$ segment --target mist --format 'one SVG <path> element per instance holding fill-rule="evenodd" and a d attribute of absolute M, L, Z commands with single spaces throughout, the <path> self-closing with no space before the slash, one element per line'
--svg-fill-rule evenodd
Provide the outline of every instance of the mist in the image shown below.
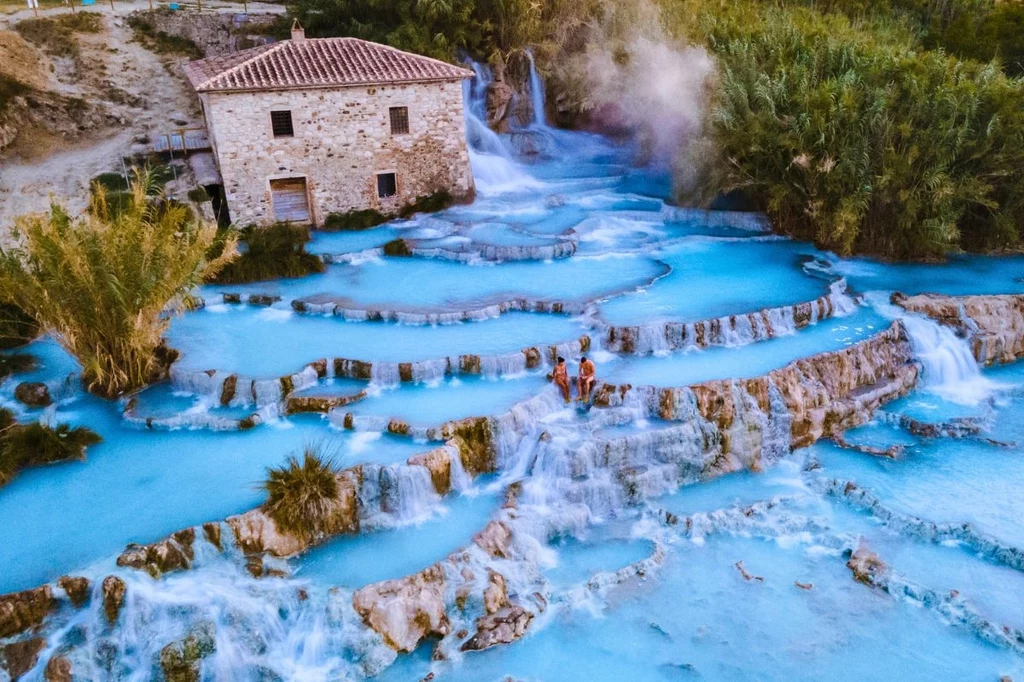
<path fill-rule="evenodd" d="M 634 3 L 617 3 L 606 21 L 598 27 L 587 51 L 585 66 L 588 105 L 594 117 L 606 125 L 627 128 L 637 133 L 644 161 L 671 165 L 677 188 L 684 191 L 693 183 L 698 170 L 694 151 L 700 147 L 706 107 L 715 74 L 715 62 L 703 47 L 682 44 L 666 34 L 656 7 L 647 2 Z"/>

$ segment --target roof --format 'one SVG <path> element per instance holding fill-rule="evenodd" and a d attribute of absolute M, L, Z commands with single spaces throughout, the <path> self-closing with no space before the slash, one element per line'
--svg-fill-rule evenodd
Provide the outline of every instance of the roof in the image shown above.
<path fill-rule="evenodd" d="M 184 66 L 185 73 L 196 92 L 218 92 L 299 89 L 461 80 L 473 76 L 471 71 L 442 61 L 406 52 L 387 46 L 355 38 L 333 38 L 289 40 L 261 46 L 222 56 L 193 61 Z"/>

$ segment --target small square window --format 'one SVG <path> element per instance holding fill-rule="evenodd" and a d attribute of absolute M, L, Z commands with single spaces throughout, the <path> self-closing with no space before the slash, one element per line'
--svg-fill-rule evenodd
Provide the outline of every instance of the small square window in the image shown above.
<path fill-rule="evenodd" d="M 271 111 L 271 119 L 273 134 L 274 137 L 290 137 L 294 136 L 294 132 L 291 111 Z"/>
<path fill-rule="evenodd" d="M 409 133 L 409 120 L 407 107 L 392 107 L 389 109 L 391 133 L 392 135 L 405 134 Z"/>
<path fill-rule="evenodd" d="M 379 198 L 386 198 L 395 196 L 397 193 L 397 186 L 396 173 L 383 173 L 377 174 L 377 192 Z"/>

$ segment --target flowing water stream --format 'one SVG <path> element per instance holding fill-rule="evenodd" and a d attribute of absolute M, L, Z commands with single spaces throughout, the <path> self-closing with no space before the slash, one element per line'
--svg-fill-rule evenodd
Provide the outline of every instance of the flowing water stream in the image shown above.
<path fill-rule="evenodd" d="M 486 69 L 476 66 L 477 78 L 466 84 L 467 128 L 478 195 L 473 203 L 359 232 L 317 234 L 309 249 L 331 263 L 322 275 L 233 287 L 203 286 L 205 307 L 174 320 L 167 340 L 182 353 L 171 380 L 118 403 L 82 394 L 76 363 L 48 338 L 29 345 L 40 367 L 0 384 L 0 400 L 22 419 L 87 425 L 103 436 L 84 461 L 27 470 L 0 491 L 0 593 L 27 590 L 70 574 L 90 578 L 92 599 L 80 610 L 62 603 L 37 631 L 0 641 L 1 647 L 41 637 L 39 655 L 21 679 L 40 680 L 50 659 L 66 658 L 77 680 L 163 680 L 168 646 L 190 636 L 198 678 L 253 680 L 816 680 L 823 679 L 992 680 L 1024 677 L 1024 370 L 1018 365 L 982 370 L 967 342 L 949 329 L 889 304 L 890 292 L 1024 293 L 1024 257 L 962 257 L 943 265 L 894 265 L 839 257 L 767 233 L 762 216 L 683 209 L 667 204 L 668 177 L 658 169 L 634 168 L 631 145 L 548 127 L 542 98 L 534 97 L 534 121 L 511 136 L 498 136 L 482 122 Z M 883 407 L 839 444 L 825 440 L 789 453 L 790 416 L 776 384 L 765 389 L 764 406 L 739 411 L 727 438 L 738 441 L 748 425 L 763 434 L 756 466 L 708 481 L 741 465 L 700 462 L 695 445 L 723 440 L 677 392 L 674 404 L 655 389 L 761 377 L 818 354 L 848 351 L 888 330 L 899 320 L 921 373 L 914 392 Z M 223 552 L 197 540 L 189 568 L 157 578 L 114 562 L 128 543 L 153 543 L 177 531 L 246 512 L 262 503 L 265 469 L 318 441 L 328 445 L 338 466 L 357 468 L 359 534 L 341 535 L 291 557 L 251 561 L 222 522 Z M 361 587 L 414 574 L 435 563 L 448 573 L 446 634 L 400 654 L 355 607 Z M 510 602 L 534 614 L 526 635 L 511 643 L 463 653 L 458 646 L 486 613 L 479 597 L 459 595 L 452 578 L 469 572 L 477 585 L 500 572 Z M 547 379 L 555 353 L 575 364 L 585 352 L 595 361 L 600 379 L 616 386 L 605 405 L 586 411 L 565 405 Z M 482 477 L 456 455 L 440 492 L 422 453 L 455 452 L 453 422 L 487 416 L 494 464 Z M 853 580 L 845 561 L 864 544 L 889 565 L 873 588 Z M 487 558 L 473 537 L 496 519 L 515 531 L 511 548 Z M 13 399 L 14 385 L 27 380 L 46 382 L 57 402 L 45 409 L 28 409 Z M 109 623 L 100 582 L 110 574 L 125 580 L 126 597 L 114 624 Z M 922 424 L 967 424 L 955 438 L 922 435 Z M 396 238 L 407 240 L 414 257 L 385 257 L 379 247 Z M 328 405 L 323 414 L 288 414 L 296 400 Z M 899 448 L 895 459 L 849 448 Z M 544 85 L 532 70 L 530 90 L 542 94 Z"/>

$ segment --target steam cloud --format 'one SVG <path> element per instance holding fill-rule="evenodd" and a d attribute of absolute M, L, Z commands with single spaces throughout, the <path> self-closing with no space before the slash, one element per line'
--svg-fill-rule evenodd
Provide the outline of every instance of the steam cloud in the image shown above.
<path fill-rule="evenodd" d="M 645 151 L 653 161 L 671 164 L 678 189 L 687 191 L 698 171 L 692 154 L 701 136 L 704 111 L 716 68 L 712 57 L 701 47 L 681 45 L 665 34 L 657 9 L 647 2 L 618 4 L 619 15 L 597 30 L 601 35 L 592 37 L 587 53 L 585 68 L 589 104 L 597 117 L 608 119 L 604 123 L 617 123 L 638 131 Z M 624 10 L 632 16 L 620 16 Z M 624 27 L 616 32 L 615 24 Z"/>

